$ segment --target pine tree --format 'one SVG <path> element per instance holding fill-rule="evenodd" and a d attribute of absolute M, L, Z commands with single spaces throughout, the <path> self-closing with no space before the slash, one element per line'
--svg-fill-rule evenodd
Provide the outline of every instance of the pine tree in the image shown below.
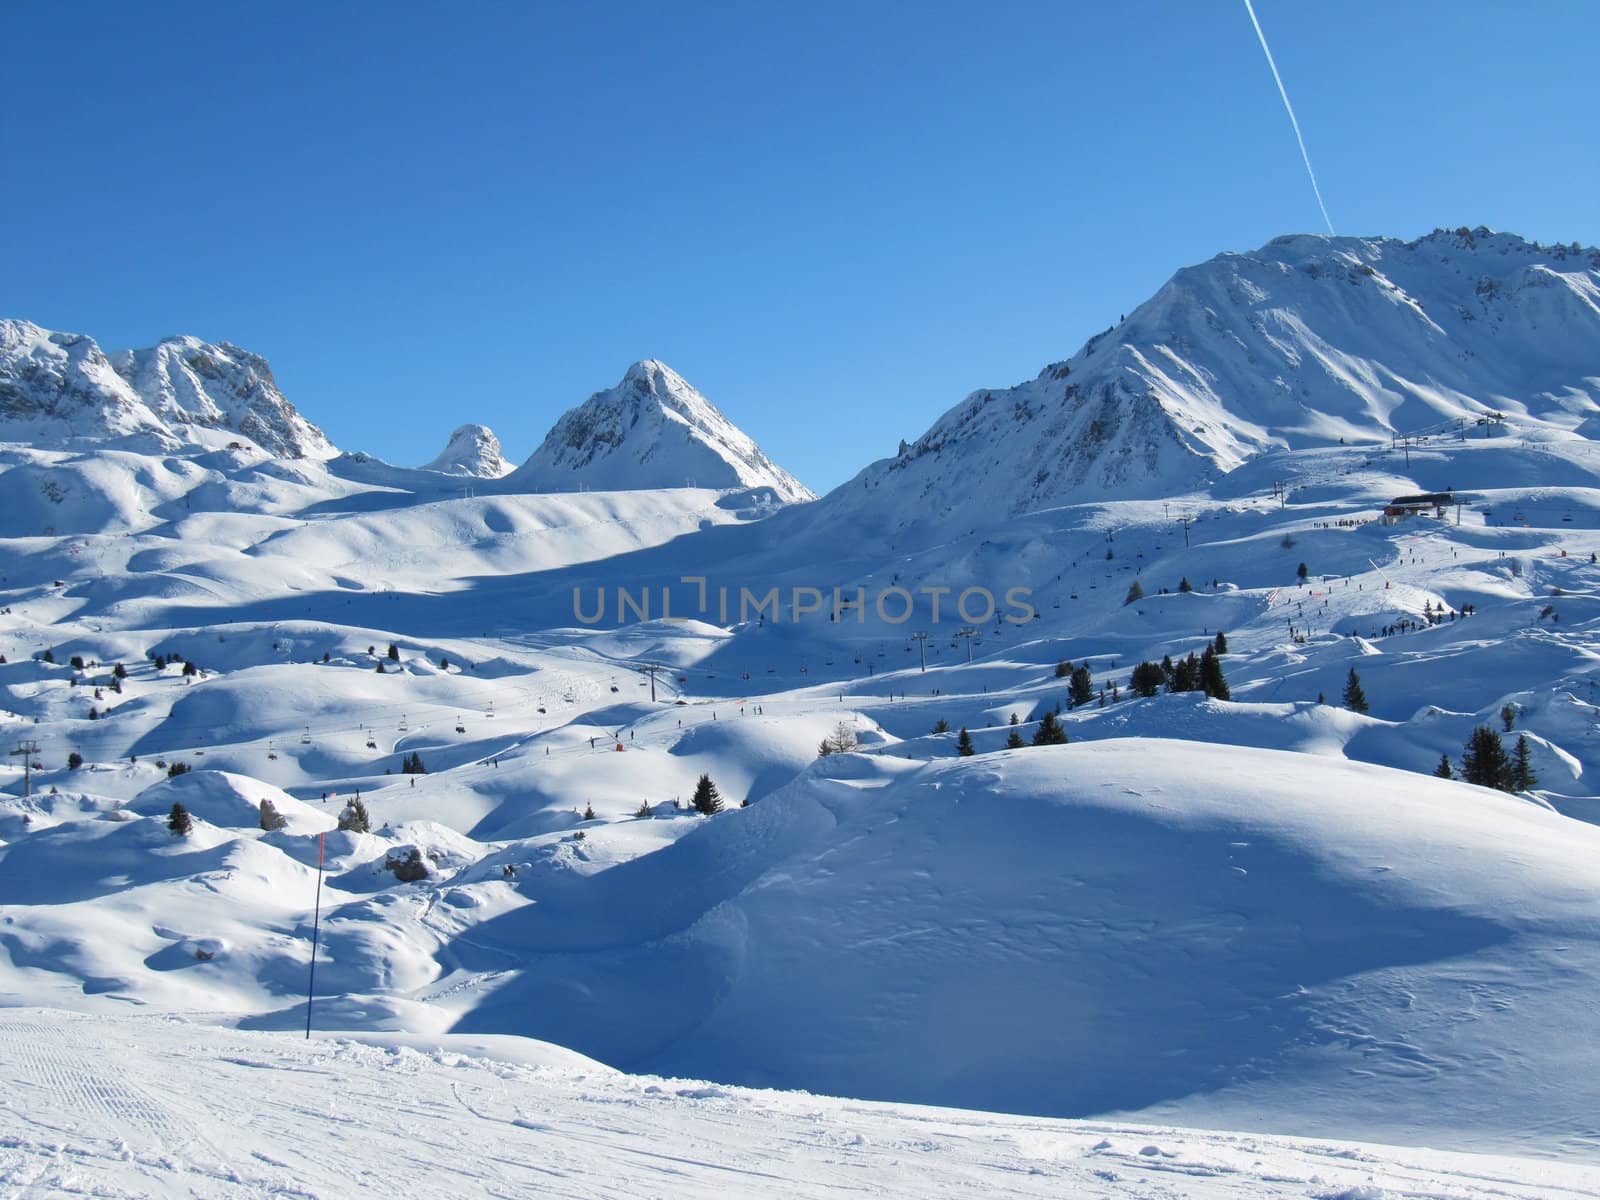
<path fill-rule="evenodd" d="M 1069 687 L 1069 696 L 1070 706 L 1074 708 L 1087 704 L 1093 699 L 1094 691 L 1091 673 L 1087 665 L 1081 665 L 1072 671 Z"/>
<path fill-rule="evenodd" d="M 189 764 L 179 761 L 174 761 L 168 768 L 168 777 L 173 778 L 190 772 L 191 768 Z"/>
<path fill-rule="evenodd" d="M 127 678 L 127 671 L 122 662 L 117 662 L 113 669 L 113 677 L 119 680 Z"/>
<path fill-rule="evenodd" d="M 976 752 L 969 731 L 964 727 L 960 730 L 957 745 L 957 752 L 959 756 L 973 756 Z"/>
<path fill-rule="evenodd" d="M 1175 693 L 1197 690 L 1199 686 L 1199 663 L 1192 653 L 1175 665 L 1168 685 L 1169 691 Z"/>
<path fill-rule="evenodd" d="M 71 770 L 76 770 L 82 768 L 84 761 L 83 756 L 78 752 L 74 751 L 69 753 L 67 760 L 67 767 Z"/>
<path fill-rule="evenodd" d="M 1466 782 L 1507 791 L 1513 790 L 1512 764 L 1505 751 L 1498 733 L 1487 726 L 1479 726 L 1472 731 L 1462 756 L 1461 776 Z"/>
<path fill-rule="evenodd" d="M 1362 688 L 1360 678 L 1354 667 L 1350 667 L 1342 697 L 1344 706 L 1351 711 L 1364 714 L 1369 711 L 1367 701 Z"/>
<path fill-rule="evenodd" d="M 1455 774 L 1452 768 L 1448 754 L 1442 754 L 1440 761 L 1433 772 L 1434 776 L 1443 779 L 1451 779 L 1455 778 Z"/>
<path fill-rule="evenodd" d="M 592 803 L 586 803 L 586 807 L 582 819 L 587 822 L 596 820 L 597 816 L 592 807 Z"/>
<path fill-rule="evenodd" d="M 640 808 L 636 811 L 635 816 L 642 819 L 653 817 L 653 811 L 649 802 L 646 800 L 641 802 Z"/>
<path fill-rule="evenodd" d="M 1214 650 L 1219 655 L 1223 655 L 1228 653 L 1228 644 L 1226 636 L 1224 632 L 1219 630 L 1214 641 Z"/>
<path fill-rule="evenodd" d="M 932 734 L 941 734 L 949 732 L 949 725 L 947 720 L 940 718 L 933 727 Z"/>
<path fill-rule="evenodd" d="M 1193 589 L 1192 585 L 1185 575 L 1180 580 L 1179 588 L 1178 589 L 1180 593 L 1191 593 Z"/>
<path fill-rule="evenodd" d="M 1145 593 L 1139 580 L 1135 579 L 1131 585 L 1126 595 L 1124 602 L 1124 606 L 1137 602 L 1145 597 Z"/>
<path fill-rule="evenodd" d="M 1056 678 L 1065 678 L 1070 676 L 1073 670 L 1073 663 L 1069 660 L 1057 662 L 1054 674 Z"/>
<path fill-rule="evenodd" d="M 1009 716 L 1008 724 L 1014 727 L 1020 725 L 1019 717 L 1017 713 L 1013 711 Z"/>
<path fill-rule="evenodd" d="M 1207 647 L 1201 656 L 1198 681 L 1200 688 L 1210 698 L 1229 700 L 1232 695 L 1221 668 L 1220 661 L 1212 647 Z"/>
<path fill-rule="evenodd" d="M 275 806 L 270 799 L 263 798 L 259 803 L 259 824 L 261 829 L 265 831 L 274 831 L 284 829 L 287 824 L 286 818 L 276 810 Z"/>
<path fill-rule="evenodd" d="M 185 837 L 192 831 L 192 819 L 187 809 L 180 802 L 175 802 L 170 811 L 167 826 L 171 833 L 179 837 Z"/>
<path fill-rule="evenodd" d="M 331 660 L 331 652 L 325 651 L 321 661 L 324 663 L 329 663 Z"/>
<path fill-rule="evenodd" d="M 338 819 L 338 829 L 360 833 L 370 832 L 370 818 L 364 804 L 358 796 L 348 800 L 345 808 Z"/>
<path fill-rule="evenodd" d="M 1032 741 L 1033 746 L 1061 745 L 1068 744 L 1069 738 L 1053 709 L 1045 712 Z"/>
<path fill-rule="evenodd" d="M 1005 746 L 1008 749 L 1024 748 L 1025 743 L 1020 733 L 1017 729 L 1012 729 L 1009 733 Z"/>
<path fill-rule="evenodd" d="M 448 670 L 450 665 L 448 657 L 441 655 L 439 665 L 441 670 Z"/>
<path fill-rule="evenodd" d="M 1511 767 L 1511 776 L 1512 790 L 1519 792 L 1527 791 L 1537 785 L 1538 778 L 1531 765 L 1531 747 L 1525 734 L 1519 735 L 1513 751 Z"/>
<path fill-rule="evenodd" d="M 1300 562 L 1297 568 L 1297 576 L 1302 584 L 1306 581 L 1309 573 L 1307 564 L 1304 562 Z"/>
<path fill-rule="evenodd" d="M 185 660 L 181 674 L 186 678 L 198 675 L 198 669 L 193 662 Z"/>
<path fill-rule="evenodd" d="M 85 663 L 82 655 L 72 655 L 68 663 L 74 670 L 81 671 L 85 670 Z"/>
<path fill-rule="evenodd" d="M 1130 691 L 1136 696 L 1146 698 L 1155 696 L 1166 682 L 1166 674 L 1158 663 L 1143 661 L 1133 669 L 1129 684 Z"/>
<path fill-rule="evenodd" d="M 829 738 L 825 737 L 820 742 L 818 753 L 818 758 L 824 758 L 829 756 L 834 752 L 831 744 Z"/>
<path fill-rule="evenodd" d="M 1500 709 L 1500 715 L 1504 732 L 1512 732 L 1519 712 L 1515 704 L 1507 703 Z"/>
<path fill-rule="evenodd" d="M 723 811 L 723 803 L 718 790 L 707 773 L 702 774 L 697 783 L 692 800 L 695 810 L 705 816 L 715 815 Z"/>
<path fill-rule="evenodd" d="M 382 674 L 387 672 L 383 662 L 381 660 L 376 663 L 375 672 Z"/>
<path fill-rule="evenodd" d="M 387 657 L 392 661 L 398 662 L 400 659 L 400 653 L 395 643 L 390 643 L 387 652 Z"/>

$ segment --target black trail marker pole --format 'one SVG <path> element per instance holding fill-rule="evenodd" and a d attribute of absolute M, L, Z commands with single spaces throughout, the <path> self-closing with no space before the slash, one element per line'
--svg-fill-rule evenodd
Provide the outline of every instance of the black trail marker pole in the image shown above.
<path fill-rule="evenodd" d="M 320 833 L 319 838 L 318 870 L 314 914 L 313 941 L 308 982 L 308 991 L 306 1035 L 308 1041 L 311 1034 L 315 970 L 320 920 L 320 895 L 323 871 L 325 833 Z"/>

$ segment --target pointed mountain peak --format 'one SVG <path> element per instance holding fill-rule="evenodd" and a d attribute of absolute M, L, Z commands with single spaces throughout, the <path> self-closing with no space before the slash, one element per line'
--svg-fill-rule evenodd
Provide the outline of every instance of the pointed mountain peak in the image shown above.
<path fill-rule="evenodd" d="M 617 386 L 597 393 L 561 417 L 532 457 L 514 475 L 519 482 L 546 490 L 630 490 L 693 486 L 720 489 L 769 489 L 776 500 L 785 503 L 812 499 L 812 493 L 764 454 L 752 440 L 678 373 L 657 360 L 642 360 L 630 366 Z"/>
<path fill-rule="evenodd" d="M 500 442 L 491 429 L 479 424 L 464 424 L 453 432 L 445 449 L 421 469 L 457 476 L 481 478 L 498 478 L 507 474 L 514 468 L 504 457 Z"/>

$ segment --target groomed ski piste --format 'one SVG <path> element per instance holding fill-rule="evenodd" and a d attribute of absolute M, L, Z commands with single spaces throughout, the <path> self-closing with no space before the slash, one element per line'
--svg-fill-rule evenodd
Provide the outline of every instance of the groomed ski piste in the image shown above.
<path fill-rule="evenodd" d="M 735 470 L 724 486 L 541 492 L 502 478 L 395 467 L 358 455 L 281 459 L 210 429 L 194 444 L 19 442 L 0 448 L 0 497 L 15 535 L 0 541 L 0 786 L 0 1176 L 16 1194 L 380 1195 L 411 1179 L 449 1195 L 960 1195 L 1429 1197 L 1600 1196 L 1600 726 L 1596 642 L 1600 499 L 1585 391 L 1480 413 L 1454 392 L 1380 439 L 1347 412 L 1348 444 L 1215 444 L 1181 487 L 1126 471 L 1127 495 L 1097 477 L 1045 504 L 1009 491 L 994 508 L 938 509 L 923 476 L 959 479 L 961 405 L 927 437 L 818 502 L 798 503 Z M 1514 794 L 1433 776 L 1484 725 L 1525 742 L 1535 780 Z M 1217 645 L 1230 696 L 1129 694 L 1132 667 Z M 1375 407 L 1395 384 L 1330 354 Z M 726 809 L 703 817 L 689 803 L 701 775 L 714 779 Z M 1074 707 L 1061 663 L 1090 669 L 1090 699 Z M 995 612 L 951 611 L 974 586 L 995 596 Z M 1028 744 L 1058 709 L 1067 745 Z M 321 854 L 315 1004 L 306 999 Z M 1543 280 L 1527 304 L 1562 330 Z M 336 828 L 358 794 L 371 828 Z M 1353 667 L 1369 711 L 1342 702 Z M 167 829 L 175 802 L 192 814 L 187 836 Z M 1419 493 L 1450 499 L 1385 515 Z"/>

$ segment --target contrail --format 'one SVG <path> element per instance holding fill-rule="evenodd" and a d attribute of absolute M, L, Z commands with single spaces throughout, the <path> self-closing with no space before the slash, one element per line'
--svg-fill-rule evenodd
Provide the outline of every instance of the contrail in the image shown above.
<path fill-rule="evenodd" d="M 1292 125 L 1315 196 L 1330 235 L 1336 233 L 1321 194 L 1302 133 L 1282 79 L 1274 60 L 1263 30 L 1250 0 L 1243 0 L 1267 60 Z"/>

